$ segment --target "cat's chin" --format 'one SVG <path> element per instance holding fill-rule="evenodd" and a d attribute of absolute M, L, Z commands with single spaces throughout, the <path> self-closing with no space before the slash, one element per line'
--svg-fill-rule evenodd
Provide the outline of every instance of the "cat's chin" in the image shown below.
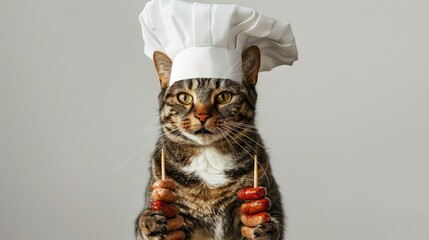
<path fill-rule="evenodd" d="M 220 140 L 220 137 L 214 134 L 202 133 L 197 134 L 193 134 L 183 131 L 183 135 L 186 137 L 199 145 L 203 146 L 207 146 L 212 144 L 217 141 Z"/>

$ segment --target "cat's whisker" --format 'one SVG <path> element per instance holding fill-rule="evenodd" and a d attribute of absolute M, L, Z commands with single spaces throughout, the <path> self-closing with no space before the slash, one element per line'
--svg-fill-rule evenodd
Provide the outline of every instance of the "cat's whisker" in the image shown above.
<path fill-rule="evenodd" d="M 235 164 L 235 169 L 238 169 L 238 162 L 237 162 L 240 158 L 239 159 L 240 154 L 236 151 L 233 145 L 229 139 L 230 137 L 231 139 L 234 137 L 230 136 L 230 135 L 227 130 L 223 130 L 225 135 L 225 140 L 228 144 L 232 151 L 235 156 L 234 160 Z"/>
<path fill-rule="evenodd" d="M 162 127 L 156 127 L 158 128 L 154 128 L 147 131 L 143 133 L 139 134 L 133 137 L 135 138 L 139 138 L 144 136 L 148 134 L 150 134 L 158 130 L 162 129 Z"/>
<path fill-rule="evenodd" d="M 234 120 L 230 117 L 231 118 L 223 119 L 222 120 L 229 124 L 234 125 L 241 126 L 245 126 L 251 128 L 256 128 L 256 126 L 252 123 L 237 122 L 233 121 Z"/>
<path fill-rule="evenodd" d="M 245 137 L 251 140 L 265 150 L 267 149 L 259 143 L 249 137 L 237 130 L 232 127 L 224 125 L 226 128 L 233 132 L 239 133 Z M 258 164 L 264 173 L 264 174 L 267 180 L 268 186 L 269 187 L 270 187 L 270 183 L 266 172 L 262 165 L 261 165 L 259 161 L 258 160 Z M 248 143 L 243 139 L 242 139 L 244 143 L 250 147 L 254 152 L 258 152 Z M 237 144 L 241 147 L 242 147 L 238 142 Z"/>
<path fill-rule="evenodd" d="M 248 136 L 240 131 L 231 126 L 225 125 L 223 125 L 231 131 L 238 133 L 243 136 L 247 138 L 265 150 L 267 150 L 266 147 L 265 147 L 261 144 Z M 242 129 L 247 131 L 249 130 L 246 129 Z"/>
<path fill-rule="evenodd" d="M 143 134 L 148 131 L 153 131 L 153 129 L 149 129 L 149 127 L 153 126 L 160 118 L 159 116 L 155 118 L 156 119 L 147 125 L 149 126 L 141 130 L 137 131 L 130 132 L 126 133 L 123 133 L 111 135 L 106 136 L 109 138 L 115 138 L 125 136 L 131 136 L 135 135 L 139 136 Z"/>
<path fill-rule="evenodd" d="M 228 133 L 227 133 L 234 142 L 244 150 L 247 154 L 253 158 L 253 155 L 248 152 L 235 138 Z"/>
<path fill-rule="evenodd" d="M 258 134 L 258 132 L 256 131 L 251 130 L 245 127 L 232 126 L 225 124 L 222 125 L 227 126 L 234 129 L 239 130 L 244 130 L 250 133 L 253 133 Z"/>
<path fill-rule="evenodd" d="M 222 126 L 225 127 L 227 127 L 227 125 L 225 124 L 221 124 L 218 128 L 224 131 L 224 132 L 227 136 L 228 137 L 232 138 L 235 142 L 235 139 L 227 132 L 229 132 L 228 127 L 227 129 L 223 129 Z M 229 140 L 228 142 L 228 138 L 225 138 L 225 139 L 234 153 L 237 157 L 237 159 L 239 155 L 232 145 L 232 144 Z M 212 105 L 212 109 L 215 111 L 219 113 L 219 116 L 221 116 L 220 114 Z M 221 119 L 226 120 L 221 117 L 220 117 Z M 237 163 L 237 160 L 234 161 Z M 238 167 L 237 164 L 236 166 Z"/>
<path fill-rule="evenodd" d="M 146 143 L 141 146 L 132 154 L 124 161 L 120 164 L 114 169 L 114 172 L 116 172 L 124 166 L 136 156 L 152 141 L 146 141 Z M 148 130 L 143 133 L 140 133 L 143 131 L 139 131 L 140 134 L 142 136 L 147 134 L 156 130 L 159 130 L 159 127 L 156 127 L 158 128 Z M 159 136 L 154 136 L 151 138 L 149 138 L 150 140 L 158 137 Z M 140 136 L 135 136 L 135 138 L 140 137 Z M 145 154 L 142 156 L 146 156 L 146 154 Z M 131 135 L 133 134 L 129 134 L 127 135 Z"/>
<path fill-rule="evenodd" d="M 140 163 L 143 159 L 148 158 L 152 157 L 151 156 L 151 154 L 149 153 L 145 153 L 147 154 L 142 155 L 138 160 L 133 163 L 136 164 Z M 146 146 L 147 146 L 147 144 L 151 143 L 153 139 L 154 140 L 160 137 L 157 134 L 157 136 L 150 138 L 149 141 L 148 141 L 143 145 Z M 157 146 L 159 145 L 154 145 Z"/>
<path fill-rule="evenodd" d="M 240 143 L 231 136 L 229 137 L 241 148 L 253 159 L 254 155 L 250 154 Z M 258 162 L 258 164 L 264 173 L 265 176 L 267 181 L 268 186 L 269 188 L 270 184 L 268 176 L 266 172 L 266 171 L 262 165 Z"/>
<path fill-rule="evenodd" d="M 237 168 L 237 160 L 239 155 L 238 154 L 235 150 L 234 148 L 228 139 L 226 135 L 227 133 L 226 131 L 218 127 L 219 128 L 217 128 L 219 132 L 223 138 L 222 139 L 226 141 L 226 142 L 229 146 L 234 156 L 233 157 L 234 161 L 236 164 L 235 163 L 235 168 Z"/>
<path fill-rule="evenodd" d="M 228 134 L 227 130 L 221 128 L 219 125 L 215 128 L 219 130 L 219 132 L 223 138 L 227 143 L 229 146 L 231 150 L 234 155 L 235 168 L 237 168 L 237 160 L 239 156 L 239 155 L 235 150 L 230 141 L 228 139 L 227 133 Z M 219 111 L 212 106 L 211 107 L 213 110 L 214 111 L 218 113 L 219 117 L 224 120 L 221 115 L 219 112 L 218 112 Z M 222 134 L 223 133 L 225 134 Z"/>
<path fill-rule="evenodd" d="M 157 146 L 158 149 L 159 147 L 159 149 L 154 156 L 154 160 L 155 159 L 159 158 L 157 157 L 161 155 L 163 147 L 167 145 L 171 140 L 172 139 L 167 139 L 166 143 L 165 141 L 161 141 Z"/>
<path fill-rule="evenodd" d="M 233 74 L 232 73 L 228 74 L 225 78 L 222 79 L 232 79 L 230 78 L 237 75 L 241 75 L 241 73 L 237 73 Z"/>
<path fill-rule="evenodd" d="M 238 67 L 243 65 L 239 63 L 242 61 L 239 58 L 230 69 L 230 71 L 229 69 L 226 73 L 221 79 L 226 79 L 231 76 L 231 73 Z"/>
<path fill-rule="evenodd" d="M 219 117 L 219 118 L 223 121 L 219 123 L 222 125 L 234 125 L 242 129 L 248 129 L 246 128 L 256 129 L 255 125 L 243 123 L 231 121 L 231 118 L 226 119 L 222 117 L 218 110 L 211 106 L 212 110 L 218 113 Z M 249 130 L 250 132 L 254 132 L 257 133 L 256 131 Z"/>
<path fill-rule="evenodd" d="M 140 153 L 148 144 L 152 142 L 151 140 L 153 140 L 159 137 L 159 134 L 148 139 L 149 140 L 144 144 L 135 152 L 131 155 L 117 167 L 115 168 L 114 172 L 116 172 L 126 164 L 132 159 Z M 147 157 L 148 157 L 148 154 L 143 154 L 143 156 L 139 158 L 139 160 L 135 162 L 133 163 L 136 164 L 140 162 L 142 158 Z M 161 136 L 165 135 L 166 134 L 161 134 Z M 159 128 L 154 129 L 157 130 L 159 130 Z"/>
<path fill-rule="evenodd" d="M 232 121 L 228 121 L 227 124 L 237 126 L 245 127 L 249 128 L 256 129 L 256 126 L 252 124 L 237 122 Z"/>
<path fill-rule="evenodd" d="M 251 145 L 246 141 L 244 140 L 246 139 L 239 138 L 250 148 L 252 148 L 250 149 L 254 152 L 258 152 L 255 148 L 254 149 L 252 145 Z M 235 135 L 236 137 L 237 135 L 235 134 L 239 132 L 234 133 L 232 130 L 231 133 Z"/>
<path fill-rule="evenodd" d="M 229 126 L 239 129 L 248 130 L 250 132 L 259 134 L 259 129 L 255 127 L 248 126 L 244 126 L 236 125 L 227 123 L 225 123 Z"/>
<path fill-rule="evenodd" d="M 144 149 L 145 145 L 144 145 L 141 147 L 135 152 L 119 165 L 114 169 L 114 172 L 116 172 L 121 168 L 127 163 L 140 152 Z"/>
<path fill-rule="evenodd" d="M 141 130 L 139 131 L 132 132 L 126 133 L 124 133 L 112 135 L 106 136 L 109 138 L 115 138 L 125 136 L 131 136 L 133 135 L 140 134 L 146 130 Z"/>
<path fill-rule="evenodd" d="M 261 164 L 259 161 L 257 163 L 260 169 L 262 169 L 262 170 L 267 181 L 268 187 L 269 189 L 270 187 L 270 183 L 267 173 L 265 169 Z"/>
<path fill-rule="evenodd" d="M 241 130 L 245 130 L 251 133 L 258 133 L 258 131 L 252 130 L 248 128 L 250 127 L 237 126 L 231 125 L 233 124 L 226 123 L 222 123 L 222 125 L 227 126 L 231 128 L 235 128 Z"/>
<path fill-rule="evenodd" d="M 156 144 L 155 149 L 157 148 L 161 148 L 171 142 L 171 139 L 167 137 L 167 141 L 165 142 L 163 141 Z M 137 164 L 141 162 L 145 157 L 149 157 L 150 159 L 150 155 L 148 154 L 147 154 L 143 156 L 133 163 L 136 164 Z M 180 134 L 180 132 L 176 129 L 177 130 L 173 130 L 173 132 L 172 136 L 175 137 L 179 136 Z M 159 138 L 165 139 L 164 136 L 166 136 L 172 133 L 164 133 L 159 136 L 156 137 Z M 159 152 L 156 153 L 155 158 L 158 156 Z"/>
<path fill-rule="evenodd" d="M 237 61 L 231 68 L 228 72 L 225 77 L 221 78 L 223 79 L 226 79 L 230 77 L 238 74 L 239 73 L 235 74 L 230 74 L 234 71 L 239 67 L 241 67 L 246 63 L 252 60 L 255 57 L 250 57 L 250 58 L 240 64 L 239 64 L 241 61 L 241 59 L 237 60 Z"/>
<path fill-rule="evenodd" d="M 142 151 L 148 144 L 152 142 L 151 140 L 153 140 L 159 137 L 160 136 L 156 135 L 149 139 L 149 141 L 147 141 L 135 152 L 124 161 L 116 168 L 115 168 L 114 172 L 118 171 L 121 168 L 130 161 Z M 134 162 L 134 164 L 136 164 L 140 162 L 142 158 L 147 157 L 150 155 L 146 153 L 141 156 L 138 161 Z"/>

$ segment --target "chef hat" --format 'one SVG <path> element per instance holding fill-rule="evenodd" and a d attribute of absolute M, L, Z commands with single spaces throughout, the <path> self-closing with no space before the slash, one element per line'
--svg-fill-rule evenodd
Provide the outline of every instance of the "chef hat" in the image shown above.
<path fill-rule="evenodd" d="M 176 81 L 193 78 L 218 78 L 229 79 L 242 82 L 242 51 L 252 45 L 258 46 L 261 52 L 261 62 L 260 71 L 267 71 L 279 65 L 292 65 L 298 55 L 294 37 L 289 24 L 280 22 L 272 18 L 263 15 L 255 10 L 238 5 L 197 3 L 178 0 L 153 0 L 148 2 L 139 17 L 142 26 L 143 38 L 145 42 L 145 54 L 152 59 L 154 51 L 160 51 L 166 54 L 173 62 L 170 79 L 170 86 Z"/>

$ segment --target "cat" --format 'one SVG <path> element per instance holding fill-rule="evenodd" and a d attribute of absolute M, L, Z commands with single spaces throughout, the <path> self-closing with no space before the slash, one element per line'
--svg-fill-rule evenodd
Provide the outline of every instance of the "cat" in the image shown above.
<path fill-rule="evenodd" d="M 149 208 L 152 197 L 150 188 L 153 182 L 161 179 L 160 152 L 162 147 L 165 147 L 166 177 L 176 182 L 178 200 L 174 204 L 180 208 L 180 215 L 184 217 L 186 223 L 183 229 L 188 240 L 234 240 L 243 239 L 240 230 L 243 225 L 240 220 L 241 213 L 240 208 L 242 202 L 237 199 L 237 193 L 240 189 L 253 186 L 253 155 L 257 155 L 259 163 L 259 185 L 267 188 L 267 197 L 273 202 L 269 212 L 272 218 L 270 222 L 259 225 L 254 232 L 254 240 L 283 240 L 284 220 L 281 198 L 277 184 L 272 174 L 268 155 L 255 125 L 255 108 L 257 99 L 256 86 L 261 58 L 260 49 L 256 46 L 252 46 L 243 51 L 242 60 L 243 81 L 241 83 L 227 79 L 209 78 L 200 78 L 178 81 L 169 87 L 172 62 L 166 55 L 158 51 L 153 54 L 154 63 L 160 80 L 161 90 L 159 97 L 159 111 L 162 130 L 152 157 L 150 181 L 147 187 L 145 208 L 136 220 L 136 235 L 139 240 L 145 239 L 152 240 L 164 239 L 166 232 L 165 219 L 161 214 L 152 212 Z"/>

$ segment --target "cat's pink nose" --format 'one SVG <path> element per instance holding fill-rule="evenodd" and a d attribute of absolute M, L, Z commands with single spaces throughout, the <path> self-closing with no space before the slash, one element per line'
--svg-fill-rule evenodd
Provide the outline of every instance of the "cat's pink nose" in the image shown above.
<path fill-rule="evenodd" d="M 196 114 L 196 117 L 199 119 L 201 123 L 205 123 L 207 120 L 207 119 L 211 117 L 211 115 L 205 114 Z"/>
<path fill-rule="evenodd" d="M 210 105 L 203 104 L 201 105 L 197 105 L 194 110 L 194 116 L 202 123 L 200 124 L 204 124 L 207 120 L 209 118 L 213 115 L 211 115 L 211 110 Z"/>

